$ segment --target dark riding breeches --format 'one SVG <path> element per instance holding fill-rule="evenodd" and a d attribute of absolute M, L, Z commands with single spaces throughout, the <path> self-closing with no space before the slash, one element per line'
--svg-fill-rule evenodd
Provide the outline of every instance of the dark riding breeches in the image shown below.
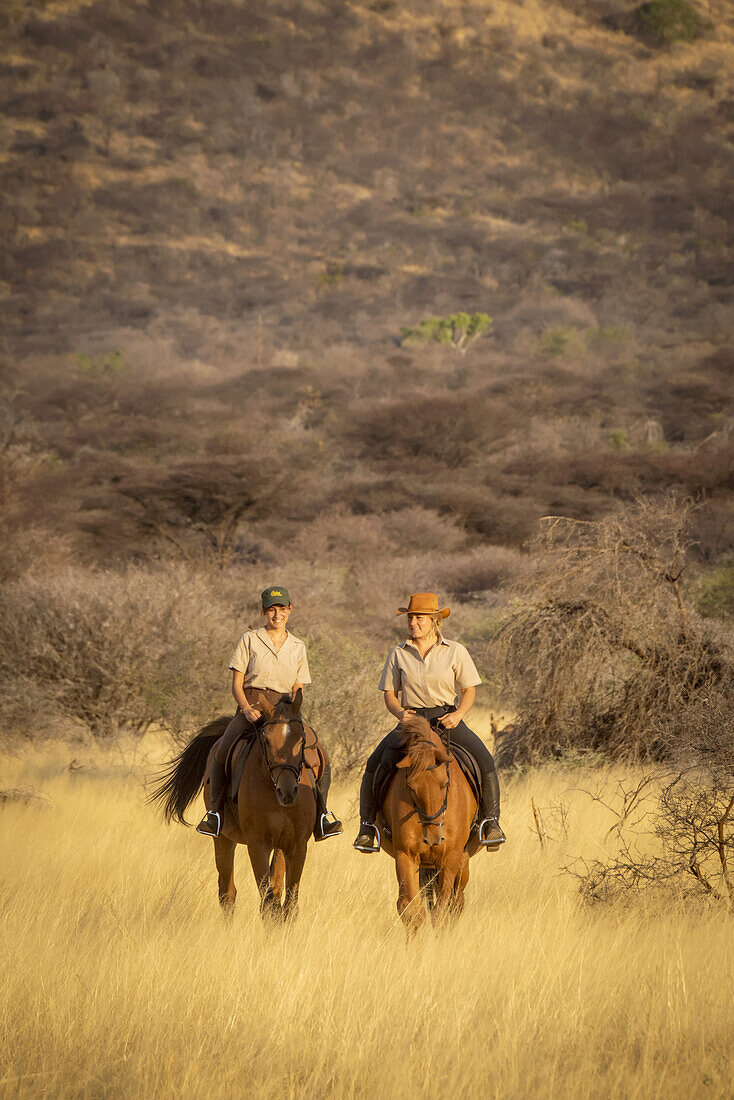
<path fill-rule="evenodd" d="M 477 762 L 482 777 L 482 797 L 484 816 L 498 819 L 500 814 L 500 800 L 499 781 L 492 755 L 481 740 L 463 721 L 447 732 L 452 742 L 469 751 Z M 368 759 L 360 791 L 360 817 L 362 821 L 374 822 L 376 813 L 373 788 L 375 772 L 386 750 L 395 752 L 397 757 L 404 744 L 403 733 L 398 725 L 379 744 Z M 437 707 L 433 708 L 415 709 L 417 713 L 435 725 L 435 720 L 453 711 L 453 707 Z M 443 727 L 437 725 L 438 731 L 443 734 Z"/>

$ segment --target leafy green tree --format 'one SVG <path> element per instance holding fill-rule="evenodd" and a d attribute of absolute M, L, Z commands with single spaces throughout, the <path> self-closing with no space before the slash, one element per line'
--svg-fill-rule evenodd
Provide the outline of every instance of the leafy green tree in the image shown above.
<path fill-rule="evenodd" d="M 686 0 L 648 0 L 635 9 L 635 25 L 638 34 L 655 45 L 664 46 L 677 42 L 692 42 L 699 38 L 707 28 L 707 23 L 693 6 Z"/>
<path fill-rule="evenodd" d="M 461 353 L 465 353 L 469 344 L 481 335 L 489 330 L 493 322 L 486 313 L 472 313 L 458 312 L 444 318 L 434 317 L 422 321 L 417 327 L 401 327 L 401 342 L 435 342 L 453 347 Z"/>

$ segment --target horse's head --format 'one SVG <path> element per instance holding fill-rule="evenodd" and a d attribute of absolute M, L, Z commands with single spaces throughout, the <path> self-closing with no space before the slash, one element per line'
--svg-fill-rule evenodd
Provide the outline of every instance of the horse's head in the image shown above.
<path fill-rule="evenodd" d="M 444 818 L 447 806 L 450 780 L 449 771 L 450 758 L 439 736 L 421 716 L 402 723 L 402 728 L 405 738 L 404 746 L 406 754 L 396 765 L 398 769 L 405 769 L 405 782 L 408 795 L 422 827 L 424 841 L 429 844 L 443 843 L 444 837 Z"/>
<path fill-rule="evenodd" d="M 258 728 L 258 737 L 279 802 L 284 806 L 290 806 L 295 802 L 304 761 L 306 728 L 300 715 L 302 700 L 302 690 L 298 689 L 292 702 L 282 701 L 273 706 L 262 697 L 259 702 L 264 721 Z"/>

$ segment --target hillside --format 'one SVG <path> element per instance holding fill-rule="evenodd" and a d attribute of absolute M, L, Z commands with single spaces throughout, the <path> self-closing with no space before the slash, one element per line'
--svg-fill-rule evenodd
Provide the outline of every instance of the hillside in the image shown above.
<path fill-rule="evenodd" d="M 5 1045 L 1 1081 L 13 1095 L 94 1097 L 196 1095 L 310 1096 L 615 1097 L 731 1097 L 732 881 L 734 798 L 734 218 L 734 7 L 722 0 L 655 0 L 693 17 L 697 38 L 664 44 L 627 0 L 1 0 L 0 235 L 0 786 Z M 329 751 L 335 779 L 329 801 L 346 826 L 337 841 L 311 846 L 294 928 L 261 926 L 255 884 L 241 850 L 234 925 L 221 923 L 210 844 L 190 830 L 165 828 L 145 801 L 145 785 L 202 724 L 233 709 L 226 662 L 242 629 L 261 623 L 258 593 L 276 583 L 293 594 L 292 630 L 307 641 L 311 674 L 303 712 Z M 467 644 L 483 680 L 469 722 L 498 760 L 507 845 L 473 861 L 463 923 L 402 943 L 392 861 L 355 855 L 360 769 L 392 722 L 377 686 L 387 647 L 404 637 L 395 609 L 413 592 L 431 589 L 452 609 L 445 632 Z"/>
<path fill-rule="evenodd" d="M 16 3 L 5 12 L 2 63 L 6 89 L 3 152 L 3 317 L 4 387 L 9 406 L 5 498 L 17 522 L 64 534 L 89 561 L 138 552 L 135 530 L 122 539 L 115 517 L 119 485 L 146 486 L 175 470 L 201 485 L 209 463 L 247 471 L 254 501 L 241 514 L 251 527 L 266 517 L 271 478 L 260 462 L 263 440 L 279 469 L 283 509 L 300 524 L 329 504 L 362 513 L 391 512 L 409 503 L 454 519 L 473 538 L 518 547 L 545 512 L 595 517 L 638 490 L 706 492 L 711 502 L 703 552 L 714 559 L 731 539 L 731 209 L 734 55 L 731 9 L 724 1 L 703 5 L 712 27 L 700 41 L 657 50 L 609 24 L 629 5 L 531 0 L 521 3 L 280 3 L 106 0 L 102 2 Z M 400 343 L 400 328 L 461 310 L 487 312 L 494 326 L 462 356 L 451 348 Z"/>

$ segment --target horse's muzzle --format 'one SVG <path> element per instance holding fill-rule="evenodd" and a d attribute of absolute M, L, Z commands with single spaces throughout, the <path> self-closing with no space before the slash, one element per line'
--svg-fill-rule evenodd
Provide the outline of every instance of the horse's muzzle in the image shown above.
<path fill-rule="evenodd" d="M 284 806 L 292 806 L 296 799 L 298 794 L 298 782 L 294 778 L 289 776 L 276 784 L 276 795 L 279 803 Z"/>

